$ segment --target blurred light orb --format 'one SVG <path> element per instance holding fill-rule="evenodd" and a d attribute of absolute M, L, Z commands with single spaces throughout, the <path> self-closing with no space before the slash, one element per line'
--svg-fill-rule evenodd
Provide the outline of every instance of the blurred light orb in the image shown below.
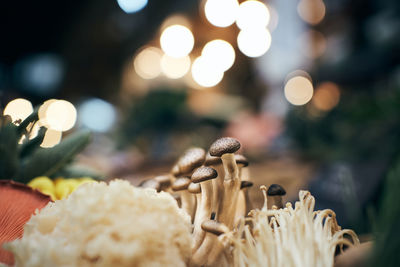
<path fill-rule="evenodd" d="M 202 57 L 197 57 L 194 61 L 192 65 L 192 76 L 195 82 L 201 86 L 204 87 L 211 87 L 215 86 L 223 79 L 224 73 L 215 68 L 213 65 L 207 64 L 210 62 Z"/>
<path fill-rule="evenodd" d="M 289 79 L 284 88 L 284 93 L 287 100 L 289 102 L 294 105 L 303 105 L 310 101 L 313 95 L 313 86 L 310 80 L 305 77 L 301 76 L 296 76 L 290 79 Z"/>
<path fill-rule="evenodd" d="M 13 122 L 17 120 L 21 120 L 22 121 L 28 117 L 33 111 L 33 107 L 30 101 L 22 98 L 18 98 L 9 102 L 6 106 L 3 112 L 3 115 L 9 115 L 11 118 Z"/>
<path fill-rule="evenodd" d="M 169 55 L 164 54 L 161 59 L 161 67 L 162 71 L 168 78 L 173 79 L 177 79 L 183 77 L 190 69 L 191 61 L 189 56 L 185 56 L 180 58 L 176 58 L 168 56 Z"/>
<path fill-rule="evenodd" d="M 239 29 L 243 30 L 257 28 L 264 28 L 268 25 L 270 18 L 270 13 L 266 5 L 260 1 L 252 0 L 248 0 L 241 3 L 239 7 L 237 16 L 236 23 Z"/>
<path fill-rule="evenodd" d="M 326 50 L 327 44 L 326 38 L 325 38 L 323 34 L 315 30 L 308 30 L 308 31 L 302 34 L 299 39 L 299 43 L 301 46 L 302 53 L 308 57 L 314 59 L 319 57 L 323 55 Z"/>
<path fill-rule="evenodd" d="M 192 33 L 187 27 L 180 25 L 175 24 L 168 27 L 162 32 L 160 39 L 160 44 L 163 51 L 169 56 L 178 58 L 183 57 L 187 55 L 192 51 L 194 44 L 194 38 Z"/>
<path fill-rule="evenodd" d="M 298 4 L 297 9 L 299 16 L 306 22 L 312 25 L 316 25 L 322 21 L 325 15 L 326 9 L 324 2 L 321 0 L 301 0 Z"/>
<path fill-rule="evenodd" d="M 208 61 L 219 70 L 223 72 L 231 68 L 234 63 L 235 59 L 235 50 L 229 42 L 222 40 L 218 39 L 209 42 L 205 45 L 202 51 L 202 58 Z"/>
<path fill-rule="evenodd" d="M 141 10 L 147 5 L 148 1 L 146 0 L 117 0 L 118 4 L 123 11 L 127 13 L 133 13 L 137 12 Z"/>
<path fill-rule="evenodd" d="M 338 86 L 334 83 L 330 82 L 324 82 L 319 85 L 315 91 L 315 92 L 314 96 L 312 100 L 312 104 L 318 109 L 322 111 L 328 111 L 332 109 L 339 103 L 340 95 L 340 90 Z"/>
<path fill-rule="evenodd" d="M 80 105 L 79 110 L 79 120 L 82 125 L 96 132 L 106 132 L 110 130 L 113 126 L 116 120 L 117 116 L 116 111 L 113 105 L 101 99 L 96 98 L 92 98 L 87 100 Z"/>
<path fill-rule="evenodd" d="M 237 15 L 239 4 L 237 0 L 207 0 L 204 7 L 205 15 L 208 21 L 213 25 L 217 27 L 227 27 L 231 25 L 235 22 Z"/>
<path fill-rule="evenodd" d="M 15 76 L 16 82 L 21 84 L 21 86 L 24 90 L 32 92 L 36 94 L 43 95 L 49 94 L 54 92 L 60 84 L 63 78 L 64 74 L 64 67 L 62 59 L 58 55 L 52 54 L 37 54 L 22 60 L 16 65 L 15 70 Z"/>
<path fill-rule="evenodd" d="M 271 36 L 268 30 L 263 28 L 257 28 L 251 29 L 241 30 L 238 35 L 237 40 L 239 50 L 245 55 L 249 57 L 259 57 L 267 52 L 271 45 Z"/>
<path fill-rule="evenodd" d="M 53 147 L 58 144 L 60 143 L 62 136 L 62 131 L 59 131 L 51 129 L 47 129 L 43 140 L 40 146 L 44 148 L 48 148 Z"/>
<path fill-rule="evenodd" d="M 45 113 L 45 120 L 48 127 L 50 129 L 58 131 L 67 131 L 71 129 L 76 123 L 77 113 L 76 109 L 73 104 L 68 101 L 64 100 L 56 100 L 49 104 Z"/>
<path fill-rule="evenodd" d="M 49 128 L 50 126 L 47 122 L 46 117 L 46 113 L 49 106 L 56 101 L 58 100 L 56 99 L 48 99 L 50 100 L 46 100 L 39 108 L 38 113 L 39 120 L 41 125 L 46 126 L 44 127 Z"/>
<path fill-rule="evenodd" d="M 135 71 L 138 75 L 144 79 L 153 79 L 160 75 L 161 72 L 160 63 L 162 55 L 162 51 L 158 48 L 154 47 L 146 47 L 138 53 L 136 57 L 134 59 L 134 67 Z"/>

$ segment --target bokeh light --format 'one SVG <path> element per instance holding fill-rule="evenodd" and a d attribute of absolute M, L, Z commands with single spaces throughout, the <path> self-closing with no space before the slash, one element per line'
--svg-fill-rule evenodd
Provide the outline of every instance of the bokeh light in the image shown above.
<path fill-rule="evenodd" d="M 249 57 L 259 57 L 267 52 L 271 45 L 271 36 L 268 30 L 263 28 L 255 28 L 251 29 L 241 30 L 238 35 L 237 40 L 239 50 L 244 54 Z"/>
<path fill-rule="evenodd" d="M 323 34 L 315 30 L 309 30 L 302 34 L 300 38 L 299 42 L 301 45 L 301 51 L 308 57 L 314 59 L 319 57 L 323 55 L 326 50 L 327 44 L 326 38 L 325 38 Z"/>
<path fill-rule="evenodd" d="M 301 76 L 296 76 L 289 79 L 284 88 L 284 92 L 285 96 L 288 101 L 289 102 L 294 105 L 303 105 L 310 101 L 313 95 L 313 86 L 311 82 L 308 78 Z"/>
<path fill-rule="evenodd" d="M 209 62 L 219 70 L 223 72 L 231 68 L 235 60 L 235 51 L 231 44 L 223 40 L 218 39 L 209 42 L 205 45 L 202 51 L 202 57 Z"/>
<path fill-rule="evenodd" d="M 49 128 L 58 131 L 67 131 L 72 128 L 75 124 L 77 116 L 77 111 L 73 104 L 65 100 L 57 100 L 49 104 L 45 113 L 45 121 Z"/>
<path fill-rule="evenodd" d="M 216 85 L 223 79 L 224 73 L 215 68 L 214 66 L 209 64 L 209 61 L 208 61 L 201 57 L 197 57 L 199 58 L 195 59 L 192 65 L 192 76 L 194 81 L 198 84 L 203 87 L 212 87 Z"/>
<path fill-rule="evenodd" d="M 332 82 L 326 82 L 322 83 L 316 88 L 315 93 L 312 100 L 312 104 L 318 109 L 322 111 L 328 111 L 335 107 L 339 102 L 340 96 L 340 90 L 338 86 L 334 83 Z"/>
<path fill-rule="evenodd" d="M 60 143 L 62 136 L 62 132 L 60 131 L 55 130 L 51 129 L 47 129 L 43 140 L 40 146 L 45 148 L 49 148 L 54 146 Z"/>
<path fill-rule="evenodd" d="M 141 10 L 147 5 L 148 1 L 146 0 L 117 0 L 118 4 L 123 11 L 127 13 L 133 13 L 137 12 Z"/>
<path fill-rule="evenodd" d="M 322 21 L 325 15 L 326 10 L 324 2 L 321 0 L 301 0 L 298 4 L 297 9 L 299 16 L 306 22 L 312 25 L 316 25 Z"/>
<path fill-rule="evenodd" d="M 162 51 L 158 48 L 154 47 L 146 47 L 140 51 L 134 59 L 134 67 L 135 71 L 138 75 L 144 79 L 153 79 L 160 75 L 161 71 L 160 63 L 162 55 Z"/>
<path fill-rule="evenodd" d="M 160 44 L 162 49 L 168 56 L 175 57 L 180 58 L 178 57 L 183 57 L 187 55 L 192 51 L 194 44 L 194 38 L 192 33 L 187 27 L 180 25 L 171 25 L 164 30 L 161 35 L 160 40 Z"/>
<path fill-rule="evenodd" d="M 20 120 L 22 121 L 28 117 L 33 111 L 33 107 L 30 101 L 22 98 L 18 98 L 9 102 L 6 106 L 3 112 L 3 115 L 9 115 L 11 118 L 13 122 Z"/>
<path fill-rule="evenodd" d="M 173 79 L 177 79 L 183 77 L 190 69 L 191 61 L 189 56 L 178 58 L 171 57 L 165 54 L 164 54 L 161 59 L 161 67 L 162 71 L 168 78 Z"/>
<path fill-rule="evenodd" d="M 235 22 L 237 15 L 239 4 L 237 0 L 208 0 L 205 4 L 204 11 L 205 9 L 205 15 L 208 21 L 213 25 L 219 27 L 227 27 L 231 25 Z"/>
<path fill-rule="evenodd" d="M 248 0 L 241 3 L 239 7 L 236 22 L 237 25 L 241 30 L 257 28 L 264 28 L 268 25 L 270 18 L 270 14 L 268 9 L 265 4 L 259 1 L 253 0 Z"/>
<path fill-rule="evenodd" d="M 16 81 L 20 85 L 22 89 L 41 96 L 50 94 L 56 91 L 61 83 L 64 76 L 64 66 L 62 58 L 55 54 L 46 53 L 42 54 L 36 54 L 23 59 L 16 64 L 14 74 Z"/>
<path fill-rule="evenodd" d="M 38 115 L 41 125 L 45 126 L 46 128 L 50 128 L 50 126 L 46 119 L 46 113 L 49 106 L 56 101 L 58 100 L 56 99 L 50 99 L 46 101 L 39 107 L 38 114 Z"/>
<path fill-rule="evenodd" d="M 92 98 L 87 100 L 80 105 L 79 110 L 79 118 L 80 124 L 94 131 L 99 132 L 106 132 L 110 130 L 113 126 L 116 120 L 117 116 L 116 111 L 113 105 L 101 99 L 96 98 Z"/>

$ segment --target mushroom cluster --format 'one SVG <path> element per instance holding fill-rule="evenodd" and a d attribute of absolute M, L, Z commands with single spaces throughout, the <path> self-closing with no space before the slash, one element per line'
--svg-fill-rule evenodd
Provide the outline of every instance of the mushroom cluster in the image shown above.
<path fill-rule="evenodd" d="M 243 155 L 235 154 L 241 146 L 238 140 L 228 137 L 224 137 L 217 140 L 212 144 L 207 152 L 201 148 L 190 148 L 179 158 L 169 174 L 158 176 L 141 184 L 145 187 L 151 187 L 159 191 L 163 190 L 175 195 L 182 209 L 190 216 L 192 224 L 192 255 L 189 266 L 333 266 L 334 255 L 337 248 L 341 249 L 359 243 L 358 238 L 352 230 L 342 230 L 337 223 L 334 212 L 330 210 L 314 211 L 314 199 L 308 191 L 300 191 L 300 201 L 296 202 L 295 209 L 289 202 L 284 206 L 283 197 L 287 192 L 282 186 L 275 184 L 260 187 L 264 195 L 264 204 L 261 210 L 252 208 L 247 189 L 253 185 L 249 178 L 248 161 Z"/>
<path fill-rule="evenodd" d="M 235 229 L 239 222 L 251 209 L 247 188 L 253 185 L 249 180 L 248 161 L 243 155 L 235 154 L 241 146 L 238 140 L 229 137 L 225 137 L 217 140 L 211 145 L 208 152 L 201 148 L 191 148 L 185 151 L 172 168 L 170 174 L 159 176 L 141 183 L 142 187 L 151 187 L 159 191 L 163 190 L 178 195 L 181 208 L 191 217 L 192 225 L 192 251 L 191 266 L 214 265 L 225 259 L 222 256 L 224 248 L 218 240 L 218 234 Z M 163 184 L 160 177 L 165 177 Z"/>

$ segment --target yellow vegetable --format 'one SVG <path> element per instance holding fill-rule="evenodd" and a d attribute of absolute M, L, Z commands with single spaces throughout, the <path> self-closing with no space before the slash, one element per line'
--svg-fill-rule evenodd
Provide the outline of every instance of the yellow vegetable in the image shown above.
<path fill-rule="evenodd" d="M 34 189 L 38 189 L 41 192 L 45 191 L 47 192 L 54 193 L 54 184 L 52 180 L 48 177 L 44 176 L 40 176 L 35 178 L 28 183 L 28 187 L 29 186 Z"/>
<path fill-rule="evenodd" d="M 66 197 L 76 189 L 79 185 L 79 184 L 78 180 L 74 179 L 57 179 L 55 185 L 56 183 L 55 190 L 55 194 L 57 198 L 58 199 L 62 199 Z"/>

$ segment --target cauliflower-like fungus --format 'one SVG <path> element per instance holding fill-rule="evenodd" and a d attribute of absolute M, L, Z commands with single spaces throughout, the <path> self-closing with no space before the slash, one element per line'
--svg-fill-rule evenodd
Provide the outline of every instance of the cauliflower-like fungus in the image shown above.
<path fill-rule="evenodd" d="M 179 208 L 173 197 L 166 193 L 157 193 L 152 189 L 135 188 L 125 181 L 117 180 L 108 183 L 92 183 L 84 184 L 65 199 L 50 203 L 38 213 L 33 216 L 25 226 L 23 237 L 8 244 L 7 248 L 14 252 L 16 266 L 42 267 L 53 266 L 185 266 L 190 259 L 191 253 L 190 218 Z"/>

